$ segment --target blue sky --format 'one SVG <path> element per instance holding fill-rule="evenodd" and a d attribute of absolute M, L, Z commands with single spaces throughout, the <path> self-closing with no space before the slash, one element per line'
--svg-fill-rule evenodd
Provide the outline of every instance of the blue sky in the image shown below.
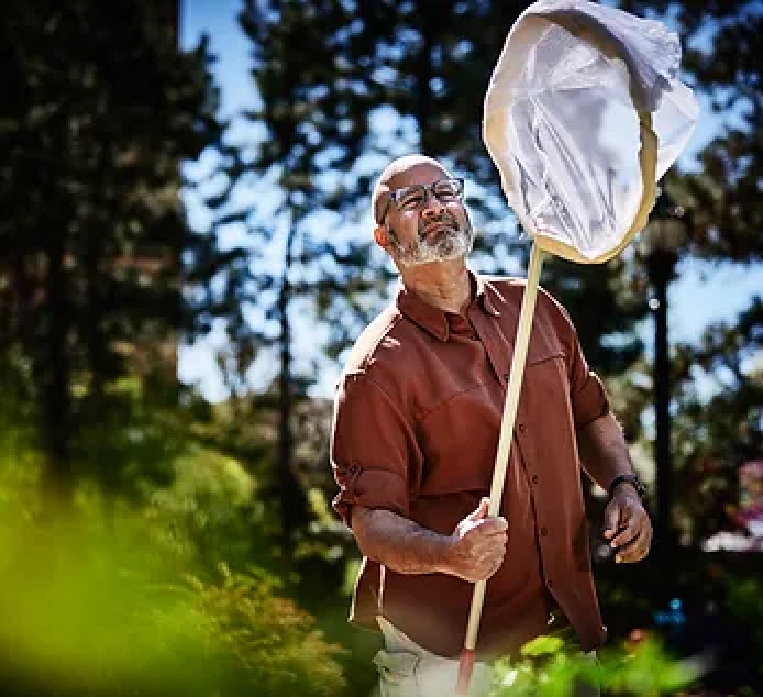
<path fill-rule="evenodd" d="M 679 278 L 669 289 L 669 327 L 671 341 L 695 341 L 710 321 L 732 320 L 737 313 L 746 307 L 752 294 L 763 294 L 763 268 L 747 269 L 728 265 L 710 266 L 694 262 L 679 267 Z M 209 33 L 212 53 L 217 56 L 213 71 L 220 90 L 223 116 L 234 117 L 236 113 L 257 103 L 257 96 L 248 74 L 249 65 L 248 44 L 236 21 L 236 15 L 242 5 L 241 0 L 181 0 L 181 43 L 187 47 L 195 45 L 202 34 Z M 213 333 L 211 337 L 193 347 L 182 348 L 179 357 L 179 374 L 184 381 L 197 383 L 204 395 L 213 400 L 224 399 L 225 393 L 214 364 L 213 347 L 223 345 L 222 336 Z M 703 108 L 697 128 L 680 163 L 684 166 L 690 166 L 693 154 L 710 139 L 720 126 L 718 119 L 711 115 L 704 100 L 700 100 Z M 337 366 L 324 365 L 323 378 L 315 390 L 317 394 L 328 396 L 337 374 Z M 234 120 L 231 140 L 242 143 L 255 139 L 246 126 Z M 204 215 L 191 199 L 187 203 L 192 224 L 204 226 Z M 297 328 L 297 342 L 301 337 L 310 345 L 313 328 L 304 324 Z M 267 371 L 256 372 L 251 376 L 256 388 L 269 378 Z"/>

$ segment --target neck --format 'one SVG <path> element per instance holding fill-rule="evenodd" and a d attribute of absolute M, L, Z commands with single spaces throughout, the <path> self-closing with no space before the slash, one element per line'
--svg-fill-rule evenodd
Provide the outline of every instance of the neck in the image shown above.
<path fill-rule="evenodd" d="M 413 292 L 425 302 L 441 310 L 456 313 L 463 313 L 471 301 L 472 290 L 469 275 L 463 259 L 459 259 L 446 262 L 441 262 L 410 267 L 402 267 L 400 271 L 402 282 L 407 289 Z"/>

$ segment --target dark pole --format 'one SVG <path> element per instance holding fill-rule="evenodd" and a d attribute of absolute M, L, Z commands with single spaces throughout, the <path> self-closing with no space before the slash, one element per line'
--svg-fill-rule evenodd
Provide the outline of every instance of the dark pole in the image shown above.
<path fill-rule="evenodd" d="M 654 360 L 653 377 L 655 432 L 654 447 L 656 498 L 655 542 L 657 547 L 670 554 L 674 547 L 672 519 L 673 491 L 673 468 L 671 448 L 671 420 L 670 415 L 671 375 L 668 352 L 667 317 L 667 286 L 673 276 L 677 256 L 674 252 L 663 250 L 654 250 L 649 259 L 649 271 L 654 293 L 650 306 L 654 313 Z"/>

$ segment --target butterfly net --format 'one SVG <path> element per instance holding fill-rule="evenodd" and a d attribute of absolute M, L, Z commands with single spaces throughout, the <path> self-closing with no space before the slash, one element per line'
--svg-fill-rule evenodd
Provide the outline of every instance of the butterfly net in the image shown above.
<path fill-rule="evenodd" d="M 681 54 L 679 39 L 659 23 L 595 3 L 549 0 L 532 4 L 514 24 L 492 76 L 485 99 L 483 133 L 486 146 L 499 171 L 505 195 L 523 227 L 542 248 L 580 263 L 597 263 L 612 257 L 643 227 L 654 202 L 654 182 L 659 180 L 685 147 L 699 113 L 692 91 L 677 77 Z"/>

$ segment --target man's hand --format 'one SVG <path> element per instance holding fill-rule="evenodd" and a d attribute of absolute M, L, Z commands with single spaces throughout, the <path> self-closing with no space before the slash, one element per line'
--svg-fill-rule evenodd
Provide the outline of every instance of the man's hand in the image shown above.
<path fill-rule="evenodd" d="M 471 582 L 487 579 L 497 571 L 502 563 L 506 552 L 508 523 L 504 517 L 488 517 L 488 498 L 483 498 L 476 510 L 459 522 L 451 536 L 451 543 L 448 555 L 447 572 Z"/>
<path fill-rule="evenodd" d="M 627 483 L 617 487 L 604 512 L 604 536 L 616 553 L 615 562 L 620 563 L 631 563 L 641 561 L 649 553 L 653 534 L 651 521 L 643 506 L 640 498 L 633 488 Z"/>

